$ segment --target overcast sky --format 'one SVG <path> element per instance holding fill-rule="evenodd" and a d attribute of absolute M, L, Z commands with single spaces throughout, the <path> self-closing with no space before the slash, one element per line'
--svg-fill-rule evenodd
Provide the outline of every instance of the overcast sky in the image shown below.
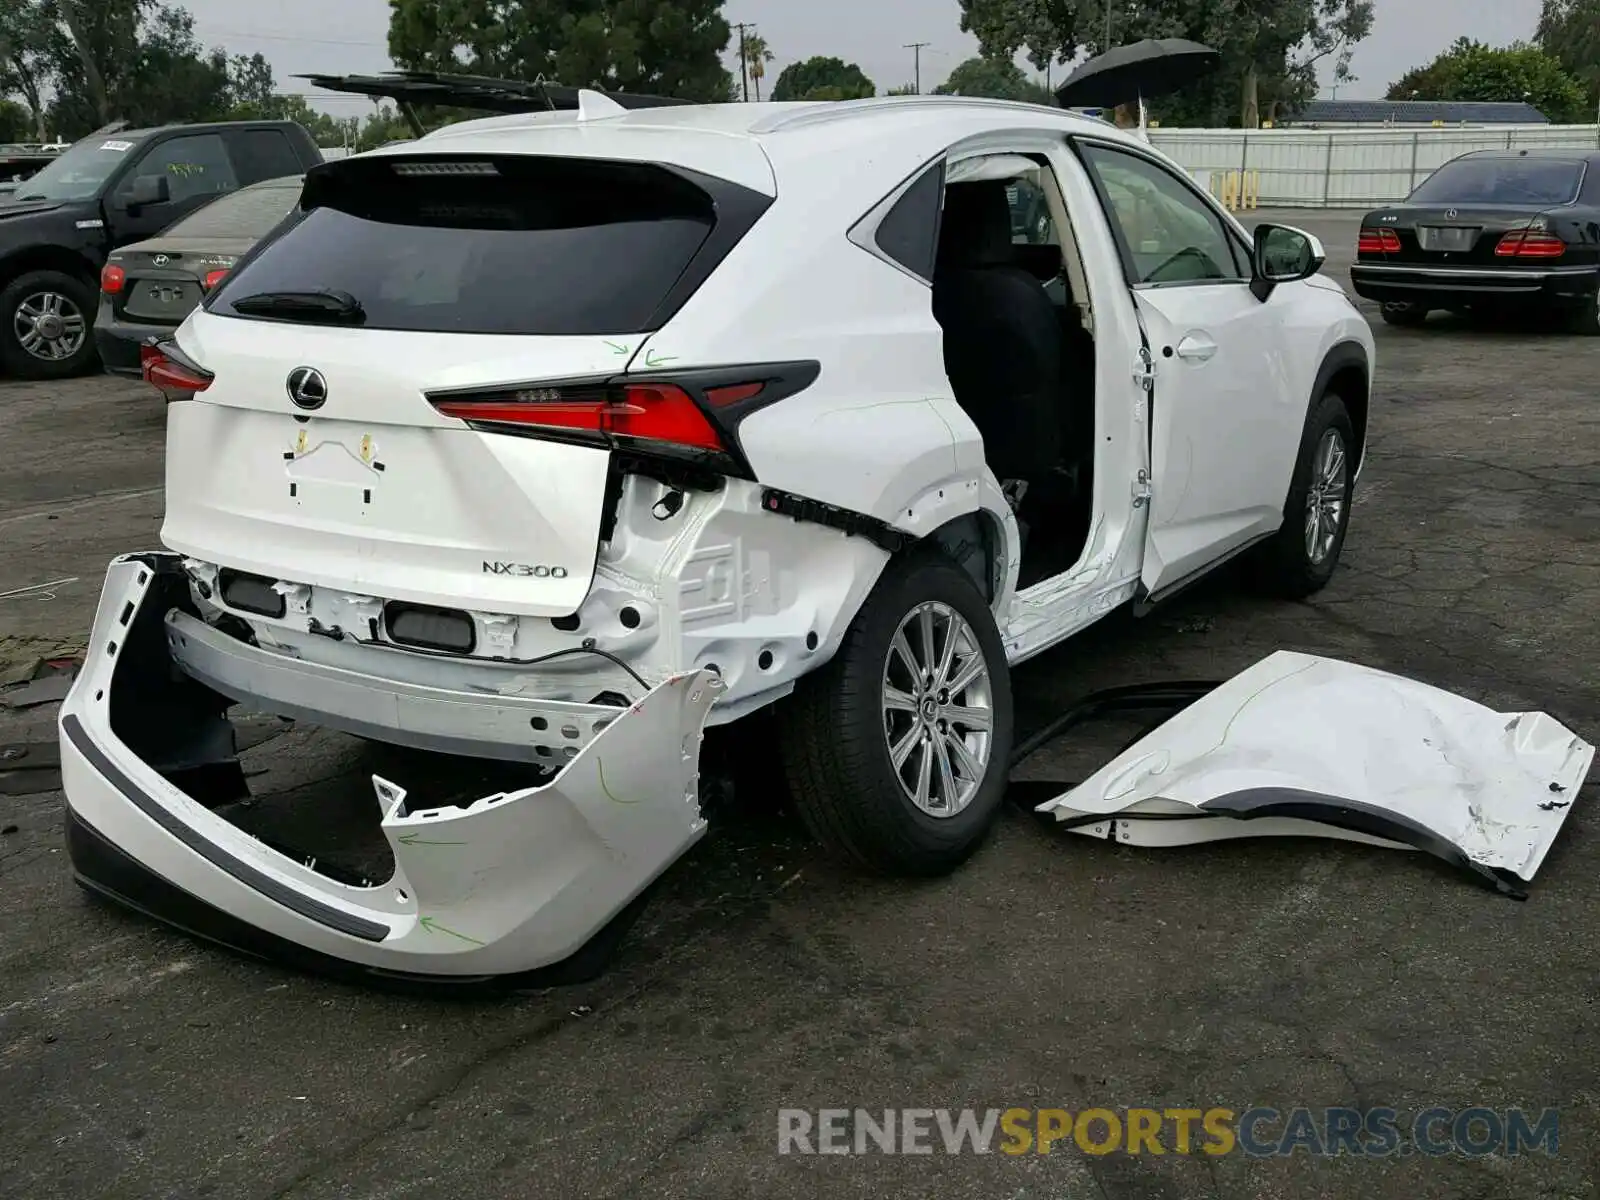
<path fill-rule="evenodd" d="M 818 54 L 835 55 L 859 64 L 881 91 L 912 80 L 913 54 L 904 44 L 922 41 L 922 86 L 931 90 L 959 62 L 976 51 L 976 43 L 960 31 L 958 0 L 727 0 L 726 18 L 755 24 L 777 57 L 770 67 L 768 86 L 785 64 Z M 195 15 L 198 34 L 207 45 L 225 45 L 231 53 L 263 53 L 274 65 L 281 91 L 303 90 L 306 85 L 289 77 L 302 72 L 366 72 L 387 70 L 386 35 L 389 9 L 386 0 L 179 0 Z M 1412 67 L 1430 60 L 1461 34 L 1495 45 L 1533 36 L 1541 0 L 1377 0 L 1373 34 L 1358 47 L 1352 64 L 1359 81 L 1338 91 L 1346 98 L 1381 98 L 1389 85 Z M 318 106 L 340 115 L 370 112 L 371 102 L 361 98 L 320 93 L 311 97 Z"/>

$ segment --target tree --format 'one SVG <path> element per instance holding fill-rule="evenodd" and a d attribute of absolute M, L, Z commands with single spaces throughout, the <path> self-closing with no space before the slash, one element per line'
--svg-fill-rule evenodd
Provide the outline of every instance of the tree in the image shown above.
<path fill-rule="evenodd" d="M 962 62 L 951 73 L 945 82 L 934 89 L 935 94 L 993 98 L 1051 105 L 1055 103 L 1052 93 L 1042 85 L 1028 79 L 1013 60 L 979 56 Z"/>
<path fill-rule="evenodd" d="M 1038 70 L 1073 60 L 1081 51 L 1093 57 L 1114 46 L 1146 38 L 1184 37 L 1217 48 L 1221 62 L 1216 76 L 1151 104 L 1167 123 L 1238 124 L 1251 128 L 1315 94 L 1319 66 L 1330 62 L 1335 81 L 1353 80 L 1349 67 L 1352 48 L 1371 31 L 1372 0 L 962 0 L 962 28 L 977 35 L 984 56 L 1009 59 L 1022 49 Z M 1111 39 L 1105 36 L 1107 4 L 1111 5 Z"/>
<path fill-rule="evenodd" d="M 818 100 L 842 100 L 876 96 L 876 86 L 855 63 L 848 64 L 836 57 L 815 56 L 800 62 L 789 65 L 779 75 L 771 95 L 773 101 Z"/>
<path fill-rule="evenodd" d="M 1581 85 L 1563 70 L 1558 60 L 1526 42 L 1496 49 L 1462 37 L 1434 61 L 1410 72 L 1390 87 L 1387 99 L 1404 100 L 1514 102 L 1523 100 L 1537 108 L 1553 123 L 1576 123 L 1586 116 L 1587 102 Z"/>
<path fill-rule="evenodd" d="M 906 83 L 887 89 L 886 96 L 903 96 L 919 94 L 915 83 Z"/>
<path fill-rule="evenodd" d="M 33 136 L 40 141 L 47 139 L 45 97 L 53 71 L 52 51 L 58 38 L 54 16 L 49 0 L 11 0 L 0 5 L 0 95 L 15 95 L 20 97 L 30 116 Z"/>
<path fill-rule="evenodd" d="M 720 60 L 731 31 L 721 12 L 722 0 L 566 0 L 558 5 L 545 0 L 390 0 L 389 53 L 402 68 L 471 73 L 530 81 L 540 78 L 566 85 L 662 95 L 701 101 L 722 101 L 730 94 L 730 75 Z"/>
<path fill-rule="evenodd" d="M 1546 53 L 1559 61 L 1565 71 L 1586 88 L 1591 102 L 1600 98 L 1600 0 L 1544 0 L 1536 37 L 1537 45 Z"/>
<path fill-rule="evenodd" d="M 743 47 L 744 63 L 754 87 L 756 101 L 761 101 L 761 84 L 765 74 L 765 64 L 774 61 L 775 56 L 769 49 L 765 39 L 757 34 L 748 34 L 744 39 Z"/>

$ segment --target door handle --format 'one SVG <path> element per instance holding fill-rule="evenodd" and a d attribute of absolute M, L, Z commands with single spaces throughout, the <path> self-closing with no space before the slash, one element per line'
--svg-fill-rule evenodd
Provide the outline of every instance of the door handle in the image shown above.
<path fill-rule="evenodd" d="M 1218 347 L 1215 342 L 1203 334 L 1191 334 L 1185 336 L 1178 344 L 1176 352 L 1179 357 L 1189 361 L 1202 362 L 1209 360 L 1216 354 Z"/>

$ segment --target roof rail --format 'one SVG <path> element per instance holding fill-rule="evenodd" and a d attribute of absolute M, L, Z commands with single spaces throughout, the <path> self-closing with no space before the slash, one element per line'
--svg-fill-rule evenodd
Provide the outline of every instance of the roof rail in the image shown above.
<path fill-rule="evenodd" d="M 419 104 L 464 108 L 503 114 L 564 110 L 577 111 L 582 107 L 581 93 L 598 89 L 579 89 L 546 81 L 542 75 L 530 81 L 418 71 L 397 71 L 374 75 L 333 75 L 311 74 L 295 76 L 327 90 L 394 100 L 418 138 L 426 132 L 412 106 Z M 601 92 L 603 96 L 624 110 L 686 104 L 691 102 L 674 98 L 619 92 Z"/>

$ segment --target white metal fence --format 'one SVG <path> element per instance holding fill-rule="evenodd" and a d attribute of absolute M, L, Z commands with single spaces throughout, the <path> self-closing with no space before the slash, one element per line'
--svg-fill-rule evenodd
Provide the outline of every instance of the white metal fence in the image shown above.
<path fill-rule="evenodd" d="M 1243 176 L 1256 189 L 1259 206 L 1312 207 L 1372 207 L 1403 199 L 1432 171 L 1458 155 L 1479 149 L 1600 148 L 1600 126 L 1520 126 L 1404 129 L 1381 127 L 1354 127 L 1331 130 L 1282 129 L 1250 130 L 1150 129 L 1151 142 L 1220 194 L 1226 180 Z"/>

